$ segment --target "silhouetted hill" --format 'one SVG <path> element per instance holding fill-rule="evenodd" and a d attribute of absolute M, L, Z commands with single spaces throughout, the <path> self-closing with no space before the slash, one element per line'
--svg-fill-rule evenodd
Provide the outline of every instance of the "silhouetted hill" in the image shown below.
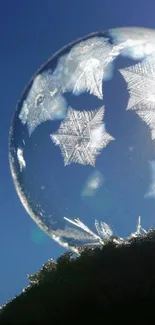
<path fill-rule="evenodd" d="M 111 241 L 101 248 L 89 249 L 85 249 L 80 256 L 75 258 L 71 253 L 67 253 L 60 257 L 56 262 L 52 260 L 47 262 L 40 271 L 29 277 L 30 285 L 17 297 L 11 302 L 4 306 L 0 312 L 0 325 L 7 324 L 36 325 L 43 324 L 81 324 L 126 324 L 155 324 L 155 231 L 150 231 L 150 233 L 144 236 L 130 240 L 127 244 L 118 246 Z"/>

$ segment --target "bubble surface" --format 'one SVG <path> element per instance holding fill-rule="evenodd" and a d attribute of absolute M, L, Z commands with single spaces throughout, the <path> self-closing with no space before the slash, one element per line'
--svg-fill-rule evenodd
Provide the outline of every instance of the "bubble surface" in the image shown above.
<path fill-rule="evenodd" d="M 53 239 L 66 248 L 78 252 L 79 247 L 87 245 L 99 245 L 114 236 L 122 240 L 139 234 L 155 227 L 155 69 L 155 31 L 139 28 L 119 28 L 101 32 L 93 33 L 70 44 L 51 57 L 41 68 L 28 84 L 17 106 L 10 131 L 9 152 L 10 167 L 17 192 L 23 205 L 28 213 L 38 225 L 42 229 Z"/>

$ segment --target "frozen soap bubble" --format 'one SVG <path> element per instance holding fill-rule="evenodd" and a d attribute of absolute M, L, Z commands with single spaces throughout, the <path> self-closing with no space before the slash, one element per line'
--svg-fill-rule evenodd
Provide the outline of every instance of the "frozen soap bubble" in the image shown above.
<path fill-rule="evenodd" d="M 155 226 L 155 75 L 155 32 L 151 30 L 138 28 L 121 28 L 102 32 L 93 33 L 70 44 L 54 55 L 37 73 L 28 85 L 17 106 L 10 132 L 9 155 L 11 170 L 16 189 L 22 203 L 29 214 L 38 225 L 42 229 L 53 239 L 63 246 L 77 252 L 84 245 L 100 245 L 110 238 L 117 238 L 118 242 L 147 231 Z"/>

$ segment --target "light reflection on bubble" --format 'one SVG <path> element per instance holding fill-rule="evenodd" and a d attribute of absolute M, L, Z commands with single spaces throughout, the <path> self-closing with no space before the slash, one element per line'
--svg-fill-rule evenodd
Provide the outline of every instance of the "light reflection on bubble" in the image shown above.
<path fill-rule="evenodd" d="M 22 169 L 26 167 L 26 163 L 24 159 L 23 152 L 24 151 L 20 148 L 18 148 L 17 151 L 17 155 L 20 168 L 20 171 L 22 171 Z"/>
<path fill-rule="evenodd" d="M 87 180 L 83 190 L 81 194 L 83 196 L 94 196 L 99 188 L 103 185 L 104 179 L 102 174 L 98 171 L 94 171 L 89 177 L 88 180 Z"/>
<path fill-rule="evenodd" d="M 155 161 L 151 161 L 150 163 L 149 161 L 150 169 L 150 174 L 151 178 L 149 188 L 146 194 L 145 193 L 145 198 L 155 198 Z"/>

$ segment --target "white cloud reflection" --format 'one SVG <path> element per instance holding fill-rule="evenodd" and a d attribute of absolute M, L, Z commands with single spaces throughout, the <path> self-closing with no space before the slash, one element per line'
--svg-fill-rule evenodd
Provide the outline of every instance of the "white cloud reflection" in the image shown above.
<path fill-rule="evenodd" d="M 104 180 L 103 176 L 100 172 L 96 170 L 96 171 L 93 172 L 89 177 L 85 184 L 81 194 L 83 196 L 94 196 L 99 188 L 103 185 Z"/>
<path fill-rule="evenodd" d="M 135 60 L 142 59 L 151 54 L 155 51 L 155 40 L 154 33 L 150 30 L 145 30 L 141 28 L 131 28 L 133 29 L 127 28 L 123 28 L 119 29 L 115 29 L 110 31 L 110 35 L 111 35 L 114 41 L 114 43 L 118 44 L 122 43 L 123 47 L 121 53 L 119 53 L 123 56 L 128 57 Z"/>

